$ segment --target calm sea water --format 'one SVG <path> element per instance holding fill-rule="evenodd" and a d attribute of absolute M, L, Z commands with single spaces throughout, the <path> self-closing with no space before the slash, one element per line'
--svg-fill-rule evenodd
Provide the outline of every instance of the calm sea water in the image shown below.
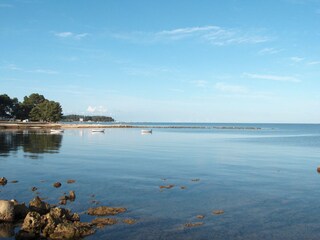
<path fill-rule="evenodd" d="M 253 239 L 320 239 L 320 176 L 316 170 L 320 163 L 320 125 L 252 124 L 199 124 L 213 126 L 224 126 L 261 127 L 261 130 L 175 129 L 153 129 L 153 135 L 141 135 L 141 129 L 109 129 L 104 133 L 93 133 L 88 129 L 66 130 L 61 136 L 43 131 L 0 131 L 0 176 L 5 176 L 10 182 L 5 186 L 0 188 L 0 199 L 16 199 L 20 201 L 29 202 L 37 193 L 51 203 L 57 203 L 59 197 L 70 190 L 75 190 L 77 197 L 75 201 L 65 206 L 75 212 L 81 212 L 81 221 L 91 221 L 92 217 L 85 214 L 88 207 L 97 206 L 92 200 L 100 201 L 100 205 L 120 206 L 128 209 L 127 213 L 115 217 L 120 220 L 126 218 L 136 219 L 137 223 L 133 225 L 126 225 L 122 223 L 104 228 L 85 239 Z M 187 229 L 184 224 L 190 222 L 204 222 L 202 226 Z M 160 190 L 159 185 L 175 184 L 174 188 Z M 52 184 L 57 181 L 62 182 L 62 187 L 58 189 L 53 188 Z M 211 214 L 215 210 L 224 210 L 224 214 L 220 215 Z M 66 184 L 66 179 L 76 179 L 76 184 Z M 196 219 L 198 214 L 205 215 L 205 219 Z M 37 192 L 30 191 L 33 186 L 38 188 Z M 18 180 L 18 183 L 10 183 L 11 180 Z M 18 231 L 18 227 L 13 230 Z"/>

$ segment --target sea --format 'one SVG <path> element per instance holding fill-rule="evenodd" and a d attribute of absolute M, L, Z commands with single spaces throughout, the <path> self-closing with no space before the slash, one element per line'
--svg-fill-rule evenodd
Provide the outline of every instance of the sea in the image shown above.
<path fill-rule="evenodd" d="M 50 204 L 58 204 L 60 196 L 72 190 L 76 192 L 76 201 L 67 203 L 64 207 L 80 214 L 81 221 L 90 222 L 94 217 L 87 214 L 87 208 L 101 206 L 125 207 L 127 212 L 114 216 L 118 220 L 117 224 L 100 229 L 94 234 L 84 239 L 160 239 L 181 239 L 185 240 L 210 239 L 226 240 L 276 239 L 307 240 L 320 238 L 320 174 L 316 171 L 320 164 L 320 124 L 249 124 L 221 123 L 217 124 L 203 123 L 128 123 L 146 129 L 152 129 L 152 134 L 141 134 L 141 128 L 106 128 L 104 133 L 98 132 L 94 133 L 89 129 L 66 129 L 63 133 L 53 134 L 48 130 L 37 129 L 23 130 L 0 130 L 0 177 L 7 177 L 8 183 L 4 186 L 0 186 L 0 199 L 15 199 L 20 202 L 28 202 L 38 195 Z M 20 228 L 19 224 L 9 227 L 0 223 L 0 239 L 15 239 L 14 235 Z M 134 219 L 136 223 L 130 225 L 123 223 L 122 219 Z M 53 187 L 54 182 L 61 182 L 62 186 L 58 189 Z M 67 183 L 68 179 L 76 180 L 72 185 Z M 37 190 L 31 191 L 34 186 Z"/>

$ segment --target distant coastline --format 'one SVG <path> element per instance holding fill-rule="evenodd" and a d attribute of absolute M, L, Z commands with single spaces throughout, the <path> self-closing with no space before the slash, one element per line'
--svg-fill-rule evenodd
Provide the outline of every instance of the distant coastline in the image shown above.
<path fill-rule="evenodd" d="M 91 123 L 93 124 L 73 123 L 48 123 L 30 122 L 26 123 L 20 122 L 0 122 L 0 129 L 53 129 L 57 128 L 66 129 L 77 129 L 81 128 L 85 129 L 98 128 L 145 128 L 178 129 L 224 129 L 229 130 L 227 129 L 244 130 L 260 130 L 260 127 L 244 126 L 237 126 L 236 124 L 233 126 L 208 126 L 186 125 L 156 125 L 158 124 L 152 125 L 148 125 L 120 124 L 115 123 L 109 124 L 102 124 L 104 123 L 99 124 Z"/>

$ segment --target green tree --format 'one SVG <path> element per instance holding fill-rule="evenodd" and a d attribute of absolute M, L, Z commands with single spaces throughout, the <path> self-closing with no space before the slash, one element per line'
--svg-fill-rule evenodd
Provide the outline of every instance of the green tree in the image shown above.
<path fill-rule="evenodd" d="M 28 96 L 25 96 L 21 107 L 23 110 L 22 112 L 23 118 L 27 118 L 31 117 L 29 115 L 32 109 L 42 102 L 46 101 L 45 97 L 44 96 L 37 93 L 33 93 Z"/>
<path fill-rule="evenodd" d="M 15 114 L 19 105 L 18 99 L 16 98 L 11 99 L 7 94 L 4 94 L 0 95 L 0 117 L 3 118 L 14 118 L 15 116 Z"/>
<path fill-rule="evenodd" d="M 56 122 L 60 120 L 62 116 L 62 109 L 60 103 L 53 101 L 46 100 L 38 104 L 34 107 L 32 109 L 30 112 L 29 117 L 34 121 L 54 122 Z"/>

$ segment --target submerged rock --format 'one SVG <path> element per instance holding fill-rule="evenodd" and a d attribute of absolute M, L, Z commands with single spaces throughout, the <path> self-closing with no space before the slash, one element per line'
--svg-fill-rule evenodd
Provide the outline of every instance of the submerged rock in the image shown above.
<path fill-rule="evenodd" d="M 74 201 L 76 199 L 75 190 L 74 192 L 73 190 L 69 192 L 69 197 L 68 197 L 70 201 Z"/>
<path fill-rule="evenodd" d="M 18 183 L 18 181 L 16 180 L 12 180 L 11 183 Z"/>
<path fill-rule="evenodd" d="M 62 187 L 60 186 L 63 185 L 59 182 L 57 182 L 52 185 L 56 188 Z"/>
<path fill-rule="evenodd" d="M 186 186 L 181 186 L 180 189 L 185 190 L 186 188 Z"/>
<path fill-rule="evenodd" d="M 33 191 L 33 192 L 37 190 L 37 187 L 33 187 L 32 186 L 31 191 Z"/>
<path fill-rule="evenodd" d="M 96 227 L 101 228 L 107 225 L 113 225 L 117 223 L 117 220 L 112 218 L 97 218 L 93 220 L 92 219 L 92 224 L 98 226 Z"/>
<path fill-rule="evenodd" d="M 10 201 L 4 200 L 0 200 L 0 222 L 13 222 L 14 220 L 14 203 Z"/>
<path fill-rule="evenodd" d="M 203 215 L 197 215 L 196 218 L 201 219 L 205 218 L 205 216 Z"/>
<path fill-rule="evenodd" d="M 204 224 L 203 222 L 197 222 L 193 223 L 187 223 L 183 226 L 187 227 L 187 228 L 200 226 Z"/>
<path fill-rule="evenodd" d="M 105 216 L 110 215 L 114 215 L 125 212 L 128 210 L 125 208 L 113 207 L 101 206 L 99 207 L 93 208 L 89 208 L 88 210 L 88 214 L 90 215 Z"/>
<path fill-rule="evenodd" d="M 190 181 L 197 182 L 201 180 L 198 178 L 194 179 L 193 179 Z"/>
<path fill-rule="evenodd" d="M 3 186 L 7 184 L 7 179 L 5 177 L 1 177 L 3 178 L 0 178 L 0 185 L 2 185 Z"/>
<path fill-rule="evenodd" d="M 219 215 L 224 214 L 224 210 L 216 210 L 212 212 L 214 213 L 212 214 Z"/>
<path fill-rule="evenodd" d="M 29 209 L 32 211 L 38 212 L 40 214 L 45 214 L 49 212 L 50 210 L 50 205 L 48 203 L 44 202 L 43 202 L 38 196 L 33 199 L 33 200 L 29 202 Z"/>
<path fill-rule="evenodd" d="M 136 223 L 136 220 L 132 219 L 123 219 L 122 222 L 127 224 L 131 225 Z"/>
<path fill-rule="evenodd" d="M 176 185 L 169 184 L 171 185 L 167 185 L 163 186 L 165 185 L 160 186 L 160 189 L 165 189 L 163 188 L 168 189 L 170 189 L 174 187 Z"/>
<path fill-rule="evenodd" d="M 70 179 L 66 181 L 68 182 L 66 183 L 70 184 L 75 183 L 75 180 L 71 179 Z"/>

